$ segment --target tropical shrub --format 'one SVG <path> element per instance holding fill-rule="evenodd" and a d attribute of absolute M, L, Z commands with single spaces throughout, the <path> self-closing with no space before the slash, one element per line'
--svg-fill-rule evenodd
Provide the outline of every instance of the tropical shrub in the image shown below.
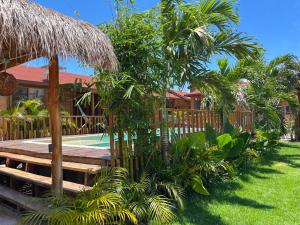
<path fill-rule="evenodd" d="M 187 190 L 192 190 L 201 194 L 208 195 L 207 186 L 214 184 L 230 177 L 235 174 L 241 169 L 250 165 L 253 160 L 260 156 L 254 147 L 254 143 L 250 133 L 242 131 L 233 127 L 229 123 L 223 128 L 227 133 L 221 134 L 217 133 L 212 127 L 206 126 L 205 132 L 197 132 L 192 134 L 188 137 L 181 138 L 181 139 L 176 138 L 176 134 L 172 132 L 172 145 L 170 151 L 170 158 L 171 158 L 169 167 L 158 167 L 161 172 L 156 172 L 160 178 L 181 185 Z"/>
<path fill-rule="evenodd" d="M 20 224 L 25 225 L 47 224 L 64 225 L 75 224 L 82 225 L 105 224 L 109 225 L 116 224 L 146 224 L 150 222 L 158 224 L 170 224 L 176 217 L 173 211 L 176 206 L 175 202 L 182 204 L 183 192 L 181 188 L 172 184 L 168 183 L 157 182 L 155 178 L 151 178 L 145 174 L 141 177 L 139 181 L 135 182 L 130 181 L 127 170 L 122 168 L 103 168 L 95 179 L 95 183 L 91 189 L 83 192 L 72 198 L 64 196 L 60 199 L 52 198 L 48 199 L 51 203 L 48 209 L 37 212 L 27 212 L 20 222 Z"/>
<path fill-rule="evenodd" d="M 280 131 L 276 130 L 270 131 L 271 132 L 266 132 L 262 130 L 257 130 L 255 134 L 255 136 L 251 143 L 252 147 L 262 154 L 273 150 L 275 149 L 279 142 L 280 136 Z"/>
<path fill-rule="evenodd" d="M 41 118 L 49 116 L 49 112 L 44 103 L 38 99 L 28 99 L 23 101 L 19 101 L 16 105 L 6 110 L 0 112 L 0 116 L 4 116 L 9 118 L 12 123 L 13 126 L 17 126 L 17 124 L 18 120 L 23 120 L 28 123 L 32 123 L 32 127 L 36 127 L 42 123 L 42 119 Z M 63 127 L 76 128 L 76 125 L 72 120 L 68 119 L 62 118 L 61 122 Z M 70 116 L 70 113 L 65 111 L 61 111 L 61 115 L 66 117 Z M 21 127 L 24 125 L 23 122 L 20 126 L 20 123 L 18 129 L 24 129 L 24 127 Z M 17 129 L 17 127 L 13 127 L 13 128 Z"/>
<path fill-rule="evenodd" d="M 206 188 L 204 187 L 203 180 L 207 183 L 217 178 L 222 174 L 230 173 L 231 169 L 230 169 L 228 164 L 218 155 L 219 150 L 214 145 L 210 145 L 209 140 L 204 132 L 197 133 L 193 133 L 190 137 L 185 137 L 179 140 L 179 141 L 172 145 L 171 152 L 171 164 L 170 169 L 175 182 L 175 183 L 179 183 L 186 188 L 190 188 L 197 192 L 201 194 L 208 195 Z"/>

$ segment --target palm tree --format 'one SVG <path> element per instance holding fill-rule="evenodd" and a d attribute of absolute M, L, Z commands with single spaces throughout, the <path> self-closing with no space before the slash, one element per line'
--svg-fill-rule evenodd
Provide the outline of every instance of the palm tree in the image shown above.
<path fill-rule="evenodd" d="M 198 89 L 206 96 L 210 97 L 213 101 L 212 104 L 215 108 L 220 110 L 222 114 L 222 118 L 223 130 L 228 120 L 228 115 L 231 110 L 235 107 L 236 99 L 236 93 L 238 90 L 238 84 L 239 78 L 235 75 L 234 70 L 235 68 L 230 66 L 228 58 L 217 59 L 218 70 L 213 70 L 208 72 L 206 76 L 202 81 L 202 82 L 197 85 Z"/>
<path fill-rule="evenodd" d="M 250 38 L 241 33 L 234 32 L 231 28 L 239 22 L 239 17 L 235 7 L 235 1 L 213 0 L 203 0 L 193 5 L 184 3 L 180 0 L 161 0 L 160 8 L 161 10 L 159 23 L 161 32 L 162 44 L 161 61 L 162 65 L 160 73 L 161 75 L 161 88 L 160 92 L 162 100 L 162 150 L 165 162 L 168 164 L 168 130 L 167 125 L 166 94 L 167 90 L 175 85 L 179 86 L 185 83 L 193 83 L 204 79 L 206 73 L 205 65 L 213 55 L 221 53 L 235 56 L 239 58 L 255 56 L 258 48 L 257 44 Z M 208 77 L 213 82 L 218 82 L 212 77 Z"/>
<path fill-rule="evenodd" d="M 298 59 L 292 55 L 284 55 L 275 58 L 268 63 L 266 63 L 262 56 L 259 60 L 253 60 L 251 66 L 247 68 L 246 77 L 250 82 L 251 85 L 246 89 L 247 102 L 250 107 L 254 109 L 256 122 L 256 126 L 265 130 L 278 129 L 283 126 L 279 104 L 282 99 L 287 102 L 290 107 L 293 114 L 297 114 L 299 104 L 297 99 L 296 86 L 299 72 Z"/>
<path fill-rule="evenodd" d="M 125 117 L 129 117 L 127 108 L 135 108 L 137 104 L 132 100 L 142 101 L 141 107 L 147 105 L 146 101 L 141 100 L 146 96 L 151 99 L 153 92 L 158 94 L 161 102 L 162 118 L 161 134 L 163 159 L 167 165 L 169 160 L 168 153 L 168 135 L 166 101 L 166 91 L 176 86 L 182 86 L 187 83 L 192 84 L 203 80 L 206 76 L 206 65 L 214 54 L 229 54 L 240 58 L 248 56 L 254 56 L 258 46 L 253 40 L 244 34 L 233 31 L 234 27 L 239 21 L 239 17 L 235 7 L 235 1 L 215 0 L 203 0 L 194 4 L 184 3 L 180 0 L 162 0 L 160 4 L 151 10 L 140 13 L 130 13 L 134 10 L 129 7 L 122 8 L 118 6 L 117 17 L 112 24 L 106 24 L 100 27 L 111 37 L 121 66 L 119 77 L 128 76 L 131 83 L 117 80 L 123 86 L 124 92 L 132 94 L 118 95 L 115 99 L 116 93 L 107 97 L 106 106 L 115 107 Z M 101 70 L 97 75 L 100 84 L 107 81 L 107 76 Z M 206 79 L 218 83 L 214 76 Z M 144 91 L 143 95 L 135 88 Z M 133 103 L 128 105 L 125 100 Z M 124 1 L 119 0 L 118 5 Z M 121 108 L 123 103 L 125 107 Z"/>

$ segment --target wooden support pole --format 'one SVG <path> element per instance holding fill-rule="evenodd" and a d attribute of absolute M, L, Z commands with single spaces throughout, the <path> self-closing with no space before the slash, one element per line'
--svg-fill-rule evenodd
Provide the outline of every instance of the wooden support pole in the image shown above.
<path fill-rule="evenodd" d="M 91 92 L 91 115 L 94 116 L 95 116 L 95 93 L 93 92 Z"/>
<path fill-rule="evenodd" d="M 110 152 L 111 166 L 114 167 L 115 167 L 115 152 L 114 135 L 114 129 L 113 131 L 114 125 L 114 120 L 113 116 L 114 117 L 112 112 L 110 112 L 109 115 L 109 127 L 110 143 Z"/>
<path fill-rule="evenodd" d="M 61 117 L 59 107 L 59 66 L 58 57 L 57 55 L 50 58 L 49 65 L 49 110 L 51 127 L 52 147 L 52 191 L 56 197 L 60 197 L 63 192 L 63 185 L 62 187 L 63 179 L 63 172 L 62 163 L 63 159 L 62 154 L 62 140 L 61 121 Z"/>
<path fill-rule="evenodd" d="M 193 110 L 195 109 L 195 97 L 192 96 L 191 98 L 191 102 L 190 109 Z"/>

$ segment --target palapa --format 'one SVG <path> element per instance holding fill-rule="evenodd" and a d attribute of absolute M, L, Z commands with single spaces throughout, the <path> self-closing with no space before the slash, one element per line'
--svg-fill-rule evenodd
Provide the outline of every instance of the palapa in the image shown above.
<path fill-rule="evenodd" d="M 25 0 L 0 0 L 0 59 L 9 59 L 12 61 L 6 66 L 8 67 L 16 65 L 38 57 L 45 57 L 50 58 L 55 55 L 59 55 L 63 57 L 72 57 L 76 58 L 86 65 L 97 66 L 114 71 L 118 69 L 118 62 L 109 38 L 98 28 L 86 22 L 69 17 L 50 9 L 45 8 L 35 3 Z M 6 69 L 3 64 L 1 70 Z"/>

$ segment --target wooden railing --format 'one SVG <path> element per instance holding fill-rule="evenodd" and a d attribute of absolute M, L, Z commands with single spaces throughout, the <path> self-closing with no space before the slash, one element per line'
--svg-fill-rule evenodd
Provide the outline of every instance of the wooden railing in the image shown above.
<path fill-rule="evenodd" d="M 50 121 L 49 117 L 36 117 L 30 116 L 22 117 L 12 117 L 0 116 L 0 141 L 9 140 L 26 139 L 48 137 L 50 136 Z M 91 134 L 96 133 L 102 132 L 107 125 L 106 117 L 100 116 L 84 116 L 86 117 L 78 116 L 62 116 L 62 131 L 63 135 Z"/>
<path fill-rule="evenodd" d="M 186 109 L 182 110 L 172 109 L 168 109 L 168 121 L 169 127 L 174 128 L 176 133 L 180 136 L 185 136 L 190 134 L 194 132 L 203 131 L 207 123 L 209 125 L 218 131 L 221 131 L 223 126 L 221 116 L 218 112 L 205 110 L 192 110 Z M 251 111 L 243 110 L 245 111 L 237 110 L 230 114 L 228 119 L 233 126 L 241 128 L 244 130 L 251 131 L 253 124 L 253 114 Z M 161 119 L 161 115 L 160 118 L 155 121 L 155 127 L 158 128 L 160 127 Z"/>
<path fill-rule="evenodd" d="M 186 110 L 168 109 L 168 127 L 174 129 L 175 133 L 181 138 L 189 135 L 195 132 L 204 131 L 207 124 L 209 125 L 218 131 L 222 131 L 223 125 L 221 115 L 215 111 L 199 110 Z M 122 132 L 116 132 L 114 135 L 110 133 L 111 140 L 111 155 L 114 156 L 111 162 L 114 165 L 126 167 L 131 174 L 136 174 L 138 170 L 139 166 L 143 164 L 143 159 L 139 158 L 139 152 L 135 145 L 132 134 L 128 131 L 122 129 Z M 236 110 L 230 114 L 228 119 L 233 126 L 240 128 L 251 132 L 253 123 L 253 115 L 251 111 L 246 111 Z M 161 126 L 161 117 L 160 113 L 156 113 L 154 121 L 153 128 L 156 132 Z M 155 138 L 152 143 L 159 149 L 161 142 L 160 136 Z M 111 121 L 115 121 L 115 119 L 111 119 Z M 116 143 L 115 140 L 119 140 Z"/>
<path fill-rule="evenodd" d="M 236 127 L 242 128 L 242 129 L 247 131 L 251 131 L 253 130 L 254 122 L 254 115 L 252 111 L 242 110 L 237 110 L 233 112 L 229 115 L 229 122 Z"/>

